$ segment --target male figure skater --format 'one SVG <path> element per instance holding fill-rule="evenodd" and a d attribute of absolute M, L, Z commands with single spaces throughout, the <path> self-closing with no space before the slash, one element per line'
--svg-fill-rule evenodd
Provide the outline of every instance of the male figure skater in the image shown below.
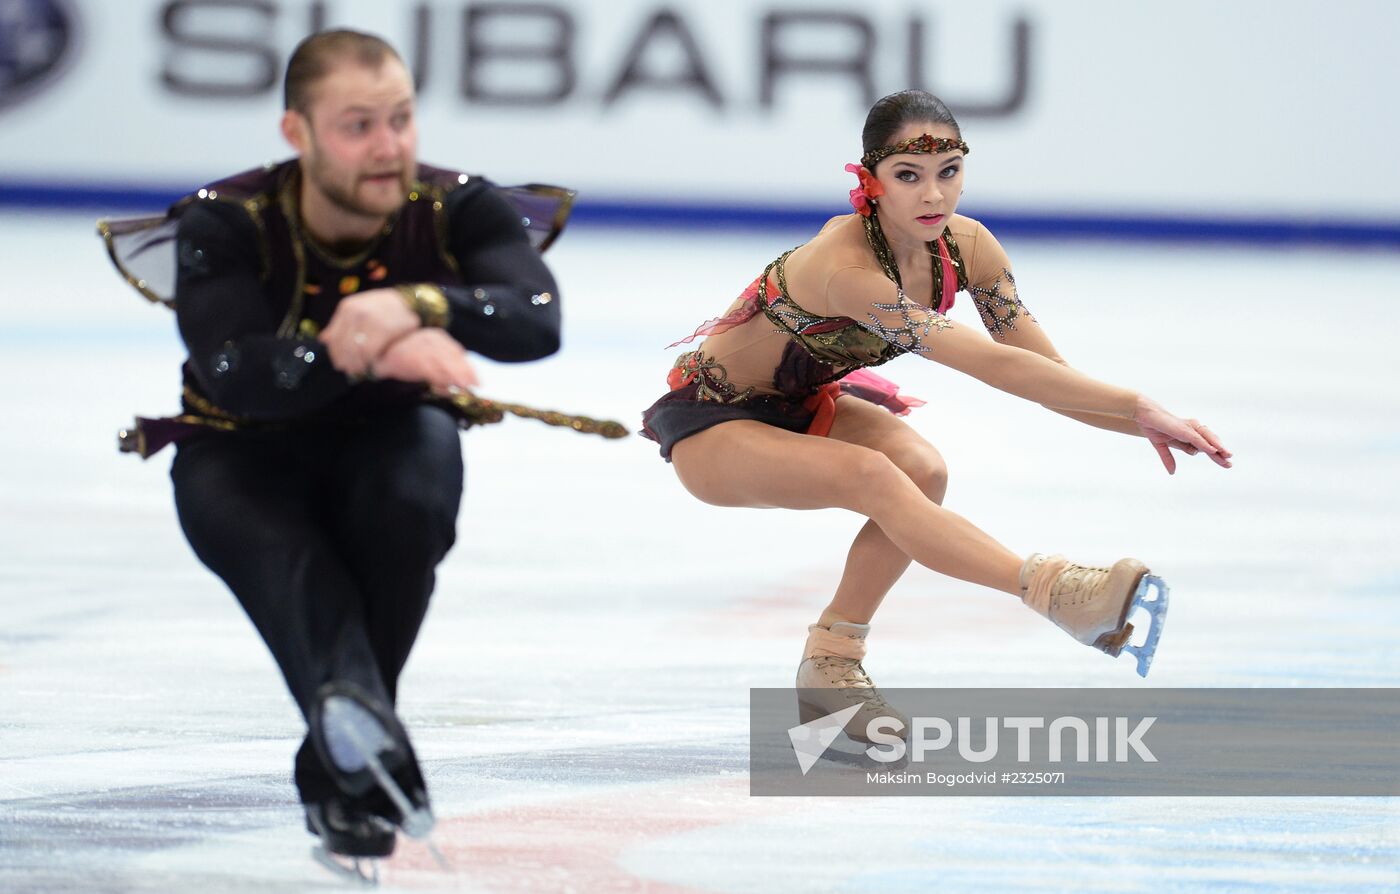
<path fill-rule="evenodd" d="M 467 350 L 506 362 L 535 360 L 557 351 L 561 316 L 556 285 L 526 233 L 529 221 L 487 180 L 417 163 L 414 84 L 398 53 L 378 37 L 345 30 L 317 33 L 299 44 L 287 65 L 282 132 L 297 158 L 214 182 L 175 206 L 178 230 L 175 308 L 189 356 L 184 368 L 184 415 L 171 475 L 181 525 L 198 558 L 228 584 L 271 651 L 310 729 L 295 760 L 295 780 L 310 828 L 332 855 L 374 858 L 392 853 L 397 828 L 421 838 L 433 827 L 428 795 L 412 747 L 394 712 L 397 682 L 426 612 L 437 566 L 454 542 L 463 471 L 456 418 L 440 395 L 475 384 Z"/>

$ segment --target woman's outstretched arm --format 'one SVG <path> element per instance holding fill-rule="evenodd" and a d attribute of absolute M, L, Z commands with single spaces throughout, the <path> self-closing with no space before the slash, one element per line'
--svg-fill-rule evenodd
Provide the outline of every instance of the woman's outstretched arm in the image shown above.
<path fill-rule="evenodd" d="M 904 351 L 932 359 L 1004 391 L 1055 409 L 1106 415 L 1136 426 L 1154 445 L 1170 473 L 1176 467 L 1169 446 L 1176 441 L 1213 456 L 1221 465 L 1228 465 L 1228 457 L 1219 455 L 1223 449 L 1198 427 L 1167 412 L 1161 406 L 1134 391 L 1101 382 L 1035 352 L 989 339 L 908 298 L 896 285 L 880 274 L 862 267 L 846 267 L 834 272 L 827 285 L 825 314 L 845 316 Z"/>
<path fill-rule="evenodd" d="M 971 245 L 975 253 L 970 262 L 968 291 L 989 335 L 1000 343 L 1027 350 L 1067 367 L 1068 363 L 1055 348 L 1044 328 L 1022 303 L 1006 252 L 992 234 L 979 222 Z M 1172 448 L 1192 456 L 1199 451 L 1192 443 L 1174 437 L 1161 441 L 1156 430 L 1143 428 L 1135 419 L 1044 404 L 1048 409 L 1091 426 L 1130 435 L 1146 437 L 1158 453 L 1169 472 L 1174 472 L 1176 460 L 1169 454 Z M 1196 420 L 1183 420 L 1218 449 L 1211 457 L 1220 465 L 1228 467 L 1230 454 L 1215 435 Z"/>

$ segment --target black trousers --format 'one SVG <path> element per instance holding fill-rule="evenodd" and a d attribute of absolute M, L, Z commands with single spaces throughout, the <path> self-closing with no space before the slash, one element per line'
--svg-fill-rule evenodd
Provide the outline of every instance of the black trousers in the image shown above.
<path fill-rule="evenodd" d="M 176 505 L 182 529 L 199 559 L 229 586 L 269 648 L 303 714 L 308 714 L 318 687 L 333 680 L 350 681 L 393 705 L 399 677 L 421 626 L 434 585 L 435 568 L 453 544 L 464 478 L 457 424 L 445 411 L 434 407 L 416 406 L 386 413 L 362 424 L 282 432 L 212 432 L 181 442 L 171 470 Z M 307 739 L 296 756 L 294 778 L 303 801 L 321 801 L 339 792 Z"/>

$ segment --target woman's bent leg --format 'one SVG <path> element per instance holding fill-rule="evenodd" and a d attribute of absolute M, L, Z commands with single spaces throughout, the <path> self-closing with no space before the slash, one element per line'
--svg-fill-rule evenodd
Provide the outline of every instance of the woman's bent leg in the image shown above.
<path fill-rule="evenodd" d="M 694 496 L 713 505 L 802 509 L 843 508 L 865 515 L 879 526 L 897 548 L 921 564 L 945 574 L 1020 596 L 1019 571 L 1023 561 L 969 521 L 937 505 L 888 457 L 877 450 L 838 440 L 791 433 L 759 422 L 740 420 L 717 425 L 676 444 L 671 457 L 681 482 Z"/>
<path fill-rule="evenodd" d="M 948 481 L 946 464 L 937 450 L 899 418 L 867 401 L 845 395 L 837 401 L 837 415 L 829 437 L 877 450 L 886 455 L 933 502 L 942 504 Z M 876 523 L 868 520 L 856 537 L 849 551 L 843 574 L 832 600 L 817 623 L 823 627 L 842 621 L 864 624 L 869 622 L 887 594 L 908 568 L 911 559 L 894 544 Z"/>

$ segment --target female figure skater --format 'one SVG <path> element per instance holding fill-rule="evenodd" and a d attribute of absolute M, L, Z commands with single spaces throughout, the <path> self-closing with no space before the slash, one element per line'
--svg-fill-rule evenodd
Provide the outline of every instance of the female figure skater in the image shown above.
<path fill-rule="evenodd" d="M 1166 607 L 1166 589 L 1139 560 L 1123 559 L 1109 568 L 1075 565 L 1058 556 L 1019 557 L 961 516 L 941 507 L 948 475 L 939 451 L 896 417 L 921 403 L 899 396 L 893 384 L 865 370 L 904 354 L 917 354 L 1091 425 L 1147 438 L 1170 473 L 1175 470 L 1174 448 L 1188 454 L 1203 452 L 1227 469 L 1232 455 L 1202 423 L 1179 418 L 1142 394 L 1095 380 L 1069 367 L 1020 300 L 1005 251 L 983 224 L 954 213 L 962 190 L 967 145 L 948 107 L 927 92 L 911 90 L 889 95 L 872 106 L 864 127 L 862 165 L 847 165 L 861 183 L 850 195 L 856 213 L 834 218 L 812 240 L 776 259 L 721 318 L 709 321 L 684 341 L 708 335 L 698 348 L 679 356 L 667 380 L 672 390 L 644 413 L 644 435 L 658 442 L 687 490 L 707 503 L 721 506 L 848 509 L 869 518 L 855 539 L 833 599 L 810 629 L 797 679 L 802 722 L 859 703 L 846 732 L 866 742 L 867 723 L 880 717 L 905 718 L 885 703 L 861 665 L 870 620 L 911 559 L 940 572 L 1014 595 L 1079 641 L 1113 655 L 1131 651 L 1145 676 Z M 967 291 L 992 339 L 954 323 L 945 316 L 959 290 Z M 1128 613 L 1139 604 L 1153 616 L 1147 643 L 1129 646 Z"/>

